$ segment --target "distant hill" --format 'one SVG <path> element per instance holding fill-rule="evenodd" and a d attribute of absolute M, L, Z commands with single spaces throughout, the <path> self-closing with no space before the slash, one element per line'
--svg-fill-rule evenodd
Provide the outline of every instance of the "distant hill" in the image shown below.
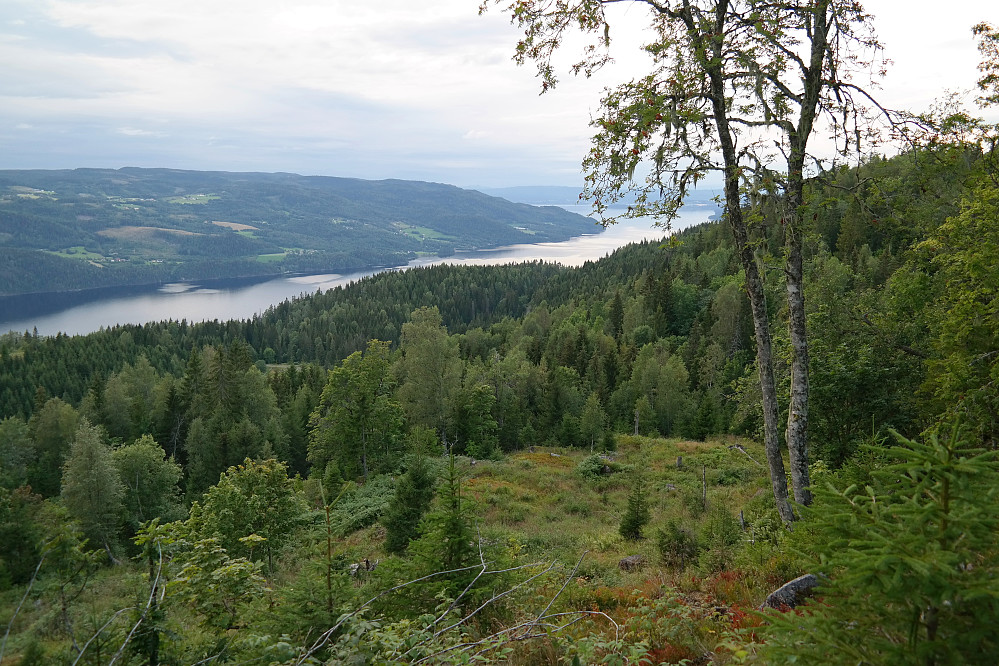
<path fill-rule="evenodd" d="M 535 205 L 555 205 L 559 206 L 581 204 L 586 205 L 588 201 L 580 201 L 580 188 L 564 186 L 516 186 L 503 188 L 477 188 L 482 192 L 492 196 L 504 198 L 510 201 Z M 701 189 L 693 192 L 688 196 L 687 202 L 692 204 L 697 203 L 713 203 L 716 196 L 721 194 L 721 190 Z M 627 205 L 627 201 L 622 201 L 622 205 Z"/>
<path fill-rule="evenodd" d="M 396 180 L 375 181 L 278 173 L 207 172 L 164 169 L 125 168 L 121 169 L 30 170 L 0 170 L 0 295 L 186 279 L 279 274 L 285 272 L 341 272 L 376 266 L 402 264 L 420 254 L 446 255 L 458 249 L 474 249 L 521 243 L 563 240 L 592 230 L 592 220 L 553 206 L 532 206 L 444 184 Z"/>

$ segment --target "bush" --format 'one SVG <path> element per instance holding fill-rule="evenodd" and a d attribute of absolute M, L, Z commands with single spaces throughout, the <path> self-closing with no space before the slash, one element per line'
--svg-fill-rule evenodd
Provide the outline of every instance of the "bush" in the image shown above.
<path fill-rule="evenodd" d="M 700 549 L 697 537 L 693 530 L 682 526 L 676 520 L 671 520 L 663 527 L 658 529 L 656 533 L 656 544 L 664 564 L 682 571 L 687 565 L 695 560 Z"/>
<path fill-rule="evenodd" d="M 750 480 L 753 476 L 752 471 L 746 468 L 732 467 L 726 467 L 716 472 L 713 480 L 716 485 L 727 486 L 735 486 Z"/>
<path fill-rule="evenodd" d="M 737 552 L 737 547 L 742 539 L 742 532 L 738 521 L 728 510 L 719 507 L 712 510 L 702 528 L 701 537 L 701 543 L 704 549 L 699 558 L 699 567 L 707 573 L 713 573 L 730 568 Z"/>
<path fill-rule="evenodd" d="M 585 478 L 593 479 L 597 479 L 606 474 L 620 471 L 621 465 L 605 458 L 600 455 L 594 454 L 586 457 L 577 465 L 576 472 Z"/>
<path fill-rule="evenodd" d="M 395 485 L 392 479 L 386 475 L 378 475 L 370 478 L 367 483 L 347 492 L 336 505 L 331 512 L 331 516 L 338 532 L 345 535 L 374 524 L 379 519 L 389 506 L 395 495 Z"/>

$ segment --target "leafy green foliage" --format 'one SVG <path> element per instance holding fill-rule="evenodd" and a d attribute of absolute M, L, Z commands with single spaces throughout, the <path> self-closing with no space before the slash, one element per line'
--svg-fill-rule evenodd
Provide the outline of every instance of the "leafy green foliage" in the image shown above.
<path fill-rule="evenodd" d="M 403 325 L 400 341 L 401 358 L 397 369 L 402 377 L 399 398 L 413 423 L 435 429 L 443 442 L 453 439 L 451 431 L 453 421 L 454 403 L 459 387 L 461 368 L 458 341 L 449 337 L 440 313 L 435 306 L 415 309 L 408 322 Z"/>
<path fill-rule="evenodd" d="M 340 535 L 348 535 L 358 530 L 376 524 L 390 507 L 396 492 L 396 485 L 388 474 L 380 474 L 371 477 L 362 485 L 349 484 L 341 498 L 331 510 L 331 517 L 336 533 Z"/>
<path fill-rule="evenodd" d="M 793 657 L 801 662 L 926 664 L 993 663 L 999 656 L 999 645 L 987 620 L 999 614 L 999 592 L 995 580 L 998 563 L 995 535 L 999 520 L 996 498 L 999 467 L 995 453 L 972 447 L 957 425 L 931 433 L 921 442 L 897 436 L 899 444 L 887 450 L 894 462 L 873 472 L 874 485 L 822 490 L 815 510 L 809 517 L 811 543 L 807 546 L 817 570 L 829 576 L 821 588 L 822 602 L 810 604 L 802 616 L 772 617 L 767 642 L 767 658 L 782 662 Z"/>
<path fill-rule="evenodd" d="M 935 306 L 937 313 L 931 326 L 939 356 L 930 363 L 927 387 L 933 394 L 937 410 L 955 409 L 966 414 L 967 423 L 987 439 L 995 440 L 999 435 L 999 330 L 999 263 L 995 260 L 999 251 L 999 187 L 984 179 L 957 216 L 949 219 L 921 248 L 932 255 L 931 263 L 939 272 L 938 279 L 945 287 Z"/>
<path fill-rule="evenodd" d="M 61 497 L 70 514 L 81 523 L 84 533 L 93 546 L 104 548 L 110 554 L 117 546 L 118 525 L 122 514 L 122 502 L 125 488 L 114 465 L 111 449 L 106 443 L 104 433 L 100 426 L 92 426 L 84 418 L 79 425 L 63 470 Z"/>
<path fill-rule="evenodd" d="M 28 422 L 28 429 L 35 445 L 35 464 L 29 467 L 28 482 L 35 491 L 46 497 L 59 494 L 62 466 L 69 452 L 70 444 L 77 430 L 77 412 L 72 406 L 57 398 L 51 398 L 45 402 L 41 409 L 32 414 Z"/>
<path fill-rule="evenodd" d="M 365 353 L 355 352 L 329 373 L 329 378 L 311 418 L 309 457 L 316 469 L 325 470 L 332 462 L 347 479 L 362 476 L 366 479 L 370 470 L 383 470 L 392 463 L 392 456 L 397 453 L 401 437 L 402 410 L 393 395 L 394 381 L 390 373 L 389 345 L 385 341 L 371 340 Z"/>
<path fill-rule="evenodd" d="M 259 570 L 260 565 L 241 557 L 231 557 L 215 538 L 189 540 L 192 535 L 183 525 L 154 527 L 140 536 L 140 545 L 150 540 L 172 554 L 171 566 L 177 570 L 167 585 L 167 595 L 189 606 L 198 616 L 204 627 L 218 635 L 236 627 L 242 612 L 247 604 L 268 592 Z"/>
<path fill-rule="evenodd" d="M 112 451 L 112 459 L 124 489 L 122 501 L 127 526 L 131 535 L 135 536 L 140 525 L 155 518 L 165 522 L 182 518 L 184 513 L 179 490 L 182 471 L 179 465 L 165 457 L 163 449 L 147 434 L 135 442 Z"/>
<path fill-rule="evenodd" d="M 209 489 L 202 501 L 192 506 L 190 524 L 195 536 L 202 539 L 215 539 L 220 547 L 233 556 L 254 560 L 254 555 L 265 560 L 269 571 L 273 571 L 273 560 L 291 540 L 296 530 L 305 521 L 305 505 L 288 474 L 285 465 L 273 459 L 263 460 L 247 460 L 240 465 L 229 468 L 222 476 L 217 485 Z"/>

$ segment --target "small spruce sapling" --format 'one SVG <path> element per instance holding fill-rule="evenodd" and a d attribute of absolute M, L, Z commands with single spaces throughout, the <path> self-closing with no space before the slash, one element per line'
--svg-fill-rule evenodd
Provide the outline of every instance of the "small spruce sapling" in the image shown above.
<path fill-rule="evenodd" d="M 436 441 L 436 433 L 428 428 L 416 427 L 410 437 L 411 455 L 409 467 L 399 480 L 394 497 L 382 521 L 386 529 L 385 550 L 393 554 L 401 554 L 406 551 L 411 540 L 418 536 L 419 524 L 423 516 L 429 508 L 434 496 L 435 478 L 427 459 L 427 453 Z"/>
<path fill-rule="evenodd" d="M 627 508 L 621 522 L 619 530 L 622 537 L 629 540 L 638 540 L 642 538 L 642 530 L 649 523 L 650 515 L 644 474 L 637 470 L 634 475 L 631 491 L 628 498 Z"/>
<path fill-rule="evenodd" d="M 872 473 L 872 483 L 861 488 L 853 484 L 844 490 L 821 489 L 814 509 L 806 510 L 814 570 L 829 576 L 818 592 L 822 603 L 811 603 L 803 615 L 772 616 L 766 646 L 768 663 L 787 663 L 792 657 L 800 663 L 991 664 L 999 663 L 999 644 L 994 623 L 999 614 L 999 550 L 996 539 L 999 522 L 999 465 L 996 452 L 971 447 L 956 424 L 947 432 L 931 432 L 922 443 L 892 433 L 900 444 L 886 451 L 895 461 Z"/>

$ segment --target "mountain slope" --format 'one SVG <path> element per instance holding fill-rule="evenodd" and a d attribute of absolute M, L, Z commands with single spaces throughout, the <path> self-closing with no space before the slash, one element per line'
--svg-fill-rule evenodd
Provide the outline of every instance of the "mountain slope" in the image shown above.
<path fill-rule="evenodd" d="M 561 240 L 593 230 L 593 221 L 556 207 L 534 207 L 443 184 L 395 180 L 374 181 L 289 174 L 202 172 L 165 169 L 122 168 L 49 171 L 0 171 L 0 295 L 191 278 L 273 274 L 292 271 L 344 271 L 379 265 L 398 265 L 422 253 L 447 255 L 457 249 L 473 249 L 528 242 Z M 32 265 L 45 266 L 45 270 L 25 270 Z"/>

